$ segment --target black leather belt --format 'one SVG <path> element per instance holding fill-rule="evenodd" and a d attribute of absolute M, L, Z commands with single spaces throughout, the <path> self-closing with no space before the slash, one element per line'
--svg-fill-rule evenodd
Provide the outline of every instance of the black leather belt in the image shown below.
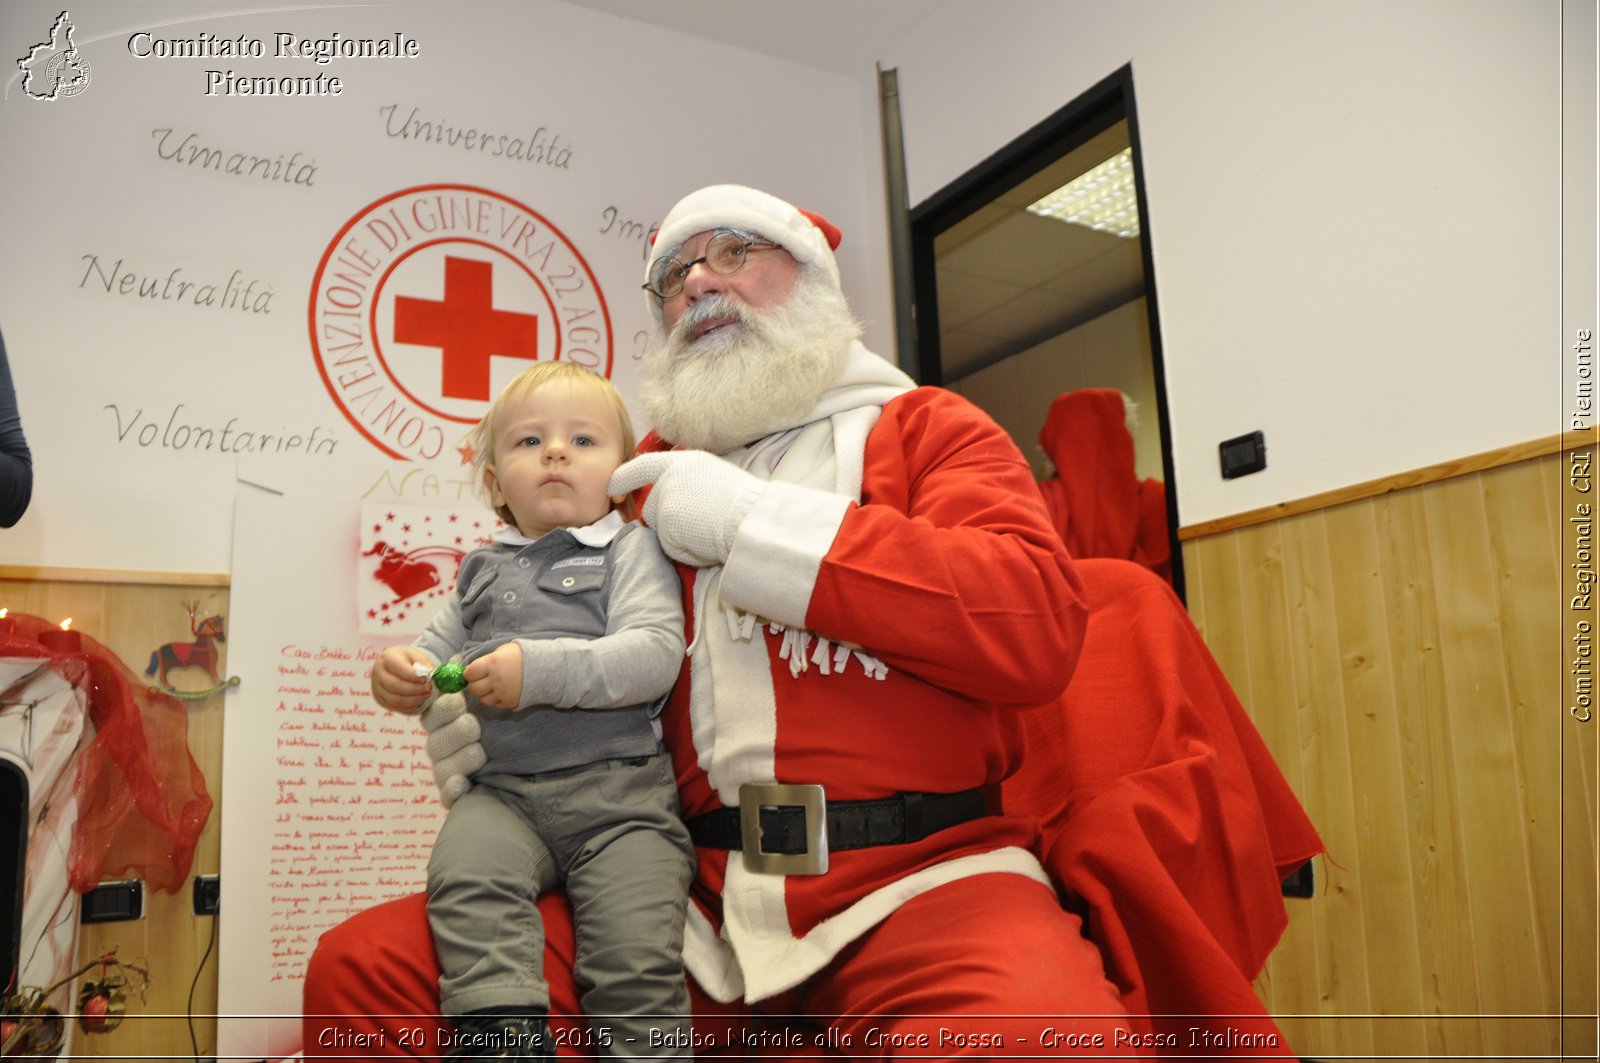
<path fill-rule="evenodd" d="M 767 785 L 748 784 L 740 788 L 740 807 L 721 809 L 688 819 L 687 827 L 697 846 L 742 851 L 746 869 L 759 872 L 789 874 L 818 874 L 826 872 L 828 852 L 916 842 L 947 828 L 1000 811 L 996 788 L 979 788 L 951 794 L 901 792 L 886 798 L 849 801 L 826 801 L 821 786 Z"/>

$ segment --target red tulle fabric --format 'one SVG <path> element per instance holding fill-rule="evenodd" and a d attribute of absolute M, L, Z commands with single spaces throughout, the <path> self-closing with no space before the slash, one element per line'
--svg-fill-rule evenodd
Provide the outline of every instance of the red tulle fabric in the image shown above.
<path fill-rule="evenodd" d="M 81 651 L 62 654 L 39 643 L 39 635 L 56 625 L 37 617 L 11 614 L 11 633 L 0 632 L 0 656 L 45 658 L 72 684 L 86 687 L 92 734 L 86 737 L 76 784 L 78 819 L 68 859 L 69 882 L 75 891 L 85 892 L 104 879 L 131 876 L 142 878 L 152 890 L 176 892 L 189 876 L 196 844 L 214 805 L 187 742 L 188 714 L 183 702 L 147 685 L 110 650 L 80 631 Z"/>

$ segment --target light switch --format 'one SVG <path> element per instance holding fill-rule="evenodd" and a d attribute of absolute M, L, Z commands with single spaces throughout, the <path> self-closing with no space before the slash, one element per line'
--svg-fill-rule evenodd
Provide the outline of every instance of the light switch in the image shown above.
<path fill-rule="evenodd" d="M 1231 479 L 1261 471 L 1266 468 L 1266 451 L 1263 432 L 1259 431 L 1224 441 L 1219 446 L 1222 479 Z"/>

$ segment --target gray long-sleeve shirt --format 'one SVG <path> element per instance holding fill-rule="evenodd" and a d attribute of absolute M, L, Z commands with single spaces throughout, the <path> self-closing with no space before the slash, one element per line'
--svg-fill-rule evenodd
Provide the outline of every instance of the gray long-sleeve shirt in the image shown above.
<path fill-rule="evenodd" d="M 414 644 L 440 662 L 459 655 L 465 664 L 515 639 L 523 653 L 523 691 L 518 710 L 499 710 L 468 696 L 469 708 L 480 720 L 487 761 L 478 774 L 536 774 L 622 757 L 648 756 L 660 747 L 655 717 L 684 660 L 684 621 L 679 580 L 651 531 L 614 513 L 587 528 L 557 529 L 531 541 L 512 531 L 465 557 L 451 601 Z"/>

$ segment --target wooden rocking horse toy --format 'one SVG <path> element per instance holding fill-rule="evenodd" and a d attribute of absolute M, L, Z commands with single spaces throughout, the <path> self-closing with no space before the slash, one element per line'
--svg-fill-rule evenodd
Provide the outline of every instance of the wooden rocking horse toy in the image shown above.
<path fill-rule="evenodd" d="M 188 643 L 173 642 L 163 645 L 153 652 L 145 674 L 156 677 L 161 686 L 171 689 L 167 674 L 171 669 L 197 667 L 204 670 L 214 685 L 222 685 L 217 670 L 218 656 L 217 643 L 225 640 L 223 617 L 217 614 L 198 620 L 199 600 L 183 603 L 190 619 L 191 632 L 196 641 Z"/>

